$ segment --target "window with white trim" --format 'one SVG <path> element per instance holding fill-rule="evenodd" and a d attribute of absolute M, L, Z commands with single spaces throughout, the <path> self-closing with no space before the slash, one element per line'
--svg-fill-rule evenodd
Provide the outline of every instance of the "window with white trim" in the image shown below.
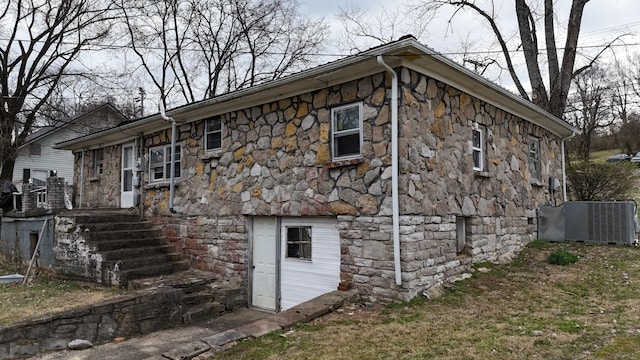
<path fill-rule="evenodd" d="M 150 181 L 151 182 L 155 182 L 169 180 L 171 175 L 170 171 L 171 167 L 171 145 L 155 147 L 149 150 Z M 181 149 L 180 145 L 175 145 L 176 152 L 176 156 L 174 170 L 175 168 L 175 178 L 179 178 L 181 175 Z"/>
<path fill-rule="evenodd" d="M 537 137 L 529 136 L 528 141 L 529 145 L 528 158 L 529 171 L 533 180 L 541 180 L 541 168 L 540 145 L 540 141 Z"/>
<path fill-rule="evenodd" d="M 210 118 L 205 121 L 205 151 L 214 151 L 222 149 L 222 120 L 221 116 L 216 116 L 211 118 Z"/>
<path fill-rule="evenodd" d="M 472 139 L 471 144 L 473 164 L 473 171 L 485 171 L 485 158 L 486 154 L 485 147 L 485 127 L 476 125 L 472 130 Z"/>
<path fill-rule="evenodd" d="M 312 243 L 311 245 L 312 237 L 311 226 L 295 226 L 295 227 L 286 227 L 286 243 L 287 247 L 286 258 L 298 259 L 308 261 L 312 261 Z"/>
<path fill-rule="evenodd" d="M 343 160 L 361 157 L 361 153 L 363 133 L 362 103 L 356 103 L 331 109 L 332 124 L 331 122 L 332 134 L 331 143 L 333 160 Z"/>
<path fill-rule="evenodd" d="M 99 176 L 104 173 L 103 172 L 103 149 L 102 148 L 93 150 L 93 158 L 94 162 L 93 166 L 94 170 L 94 176 Z"/>

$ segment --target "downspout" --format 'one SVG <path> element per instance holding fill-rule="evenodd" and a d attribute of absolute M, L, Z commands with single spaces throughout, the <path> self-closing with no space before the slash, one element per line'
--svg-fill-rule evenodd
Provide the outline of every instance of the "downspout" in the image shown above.
<path fill-rule="evenodd" d="M 561 142 L 562 164 L 563 191 L 562 192 L 563 198 L 563 202 L 564 204 L 567 200 L 567 192 L 566 181 L 566 177 L 565 150 L 565 141 L 575 136 L 576 134 L 574 131 L 570 136 L 563 138 L 562 138 Z"/>
<path fill-rule="evenodd" d="M 395 281 L 399 287 L 402 283 L 401 272 L 400 249 L 399 222 L 399 204 L 398 181 L 398 77 L 395 71 L 388 65 L 384 61 L 382 56 L 378 54 L 377 59 L 378 64 L 383 67 L 391 75 L 392 79 L 391 106 L 391 117 L 392 137 L 391 141 L 392 151 L 392 221 L 393 237 L 394 259 Z"/>
<path fill-rule="evenodd" d="M 176 123 L 175 119 L 171 117 L 167 117 L 165 113 L 164 105 L 161 98 L 161 100 L 159 103 L 160 113 L 161 117 L 166 121 L 171 122 L 171 130 L 172 134 L 171 139 L 171 151 L 170 174 L 170 186 L 169 211 L 174 214 L 177 212 L 173 209 L 174 198 L 175 172 L 175 161 L 176 153 L 175 155 L 176 132 Z"/>
<path fill-rule="evenodd" d="M 82 208 L 82 204 L 84 188 L 84 182 L 85 184 L 84 177 L 84 159 L 85 151 L 83 148 L 81 151 L 81 158 L 80 185 L 79 204 L 79 208 Z"/>
<path fill-rule="evenodd" d="M 144 134 L 141 132 L 139 135 L 139 148 L 137 157 L 136 162 L 138 182 L 138 191 L 139 197 L 138 201 L 139 213 L 139 217 L 140 221 L 144 221 L 144 187 L 142 186 L 143 182 L 144 175 L 144 171 L 146 164 L 144 164 Z"/>

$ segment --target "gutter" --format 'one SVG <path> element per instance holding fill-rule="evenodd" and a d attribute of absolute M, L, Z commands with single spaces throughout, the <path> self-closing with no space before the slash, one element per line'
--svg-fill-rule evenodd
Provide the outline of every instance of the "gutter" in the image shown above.
<path fill-rule="evenodd" d="M 388 65 L 384 61 L 382 56 L 378 54 L 377 59 L 378 64 L 384 68 L 392 76 L 391 111 L 391 115 L 392 137 L 391 141 L 392 149 L 392 218 L 393 238 L 394 260 L 395 282 L 398 286 L 402 285 L 401 271 L 400 250 L 399 225 L 399 204 L 398 181 L 398 77 L 395 71 Z"/>
<path fill-rule="evenodd" d="M 160 116 L 166 121 L 171 122 L 171 130 L 172 134 L 171 139 L 171 151 L 170 174 L 170 191 L 169 206 L 169 210 L 172 214 L 176 213 L 173 206 L 174 202 L 175 186 L 175 160 L 176 156 L 175 152 L 176 134 L 176 120 L 172 117 L 167 117 L 165 113 L 164 105 L 162 99 L 159 103 Z"/>
<path fill-rule="evenodd" d="M 565 149 L 565 141 L 575 136 L 577 132 L 572 132 L 572 133 L 569 137 L 562 138 L 561 142 L 562 164 L 562 174 L 563 190 L 562 188 L 563 203 L 567 202 L 567 196 L 566 175 L 566 170 Z"/>

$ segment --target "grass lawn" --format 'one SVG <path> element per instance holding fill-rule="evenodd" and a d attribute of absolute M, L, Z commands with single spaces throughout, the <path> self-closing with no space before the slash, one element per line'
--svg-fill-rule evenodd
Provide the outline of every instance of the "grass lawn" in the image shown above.
<path fill-rule="evenodd" d="M 0 328 L 9 324 L 22 320 L 56 312 L 79 307 L 84 305 L 96 303 L 102 300 L 122 294 L 123 292 L 116 289 L 102 287 L 95 284 L 64 280 L 53 277 L 42 272 L 34 276 L 30 276 L 30 279 L 24 286 L 20 283 L 0 284 Z M 24 275 L 25 272 L 0 263 L 0 275 L 19 273 Z"/>
<path fill-rule="evenodd" d="M 640 250 L 633 247 L 546 243 L 537 240 L 524 249 L 512 264 L 500 265 L 483 264 L 476 267 L 473 277 L 448 289 L 442 297 L 430 300 L 420 297 L 411 302 L 368 308 L 352 305 L 311 322 L 259 338 L 239 342 L 233 347 L 216 355 L 214 359 L 636 359 L 640 351 Z M 577 263 L 563 266 L 550 264 L 547 257 L 560 249 L 578 256 Z"/>

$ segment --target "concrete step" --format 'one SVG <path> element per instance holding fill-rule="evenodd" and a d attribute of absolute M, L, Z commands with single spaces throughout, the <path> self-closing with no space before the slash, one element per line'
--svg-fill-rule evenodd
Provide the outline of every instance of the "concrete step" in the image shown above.
<path fill-rule="evenodd" d="M 223 304 L 211 302 L 208 302 L 195 305 L 188 308 L 183 312 L 183 322 L 186 324 L 192 323 L 207 319 L 215 318 L 221 315 L 225 312 L 225 307 Z"/>
<path fill-rule="evenodd" d="M 130 269 L 124 269 L 120 271 L 120 282 L 122 286 L 131 280 L 169 274 L 179 271 L 186 270 L 189 266 L 187 260 L 183 260 L 171 263 L 163 263 L 143 266 Z"/>
<path fill-rule="evenodd" d="M 134 221 L 132 222 L 99 222 L 87 224 L 81 224 L 83 229 L 87 229 L 92 232 L 110 231 L 125 230 L 141 230 L 145 229 L 150 230 L 154 228 L 152 222 L 148 221 Z"/>
<path fill-rule="evenodd" d="M 207 303 L 213 301 L 213 294 L 209 292 L 203 291 L 194 292 L 185 294 L 182 299 L 182 303 L 187 306 L 190 306 L 202 303 Z"/>
<path fill-rule="evenodd" d="M 125 258 L 136 258 L 159 254 L 172 254 L 170 255 L 178 254 L 181 258 L 181 256 L 175 249 L 172 245 L 164 244 L 166 245 L 159 245 L 138 247 L 128 248 L 122 248 L 113 250 L 105 251 L 100 251 L 106 261 L 119 260 Z"/>
<path fill-rule="evenodd" d="M 157 237 L 161 234 L 155 229 L 135 229 L 133 230 L 115 230 L 92 232 L 90 234 L 90 241 L 100 242 L 105 240 L 126 239 L 142 239 L 152 237 Z"/>
<path fill-rule="evenodd" d="M 99 252 L 133 248 L 137 248 L 155 246 L 161 246 L 166 244 L 166 239 L 157 237 L 154 238 L 126 239 L 106 240 L 92 242 L 96 247 Z"/>
<path fill-rule="evenodd" d="M 123 257 L 119 259 L 113 259 L 107 262 L 108 265 L 111 269 L 117 263 L 119 263 L 119 267 L 121 271 L 128 270 L 132 270 L 136 269 L 143 268 L 149 265 L 172 264 L 176 262 L 182 261 L 181 255 L 177 253 L 165 253 L 163 254 L 154 254 L 137 257 Z"/>

